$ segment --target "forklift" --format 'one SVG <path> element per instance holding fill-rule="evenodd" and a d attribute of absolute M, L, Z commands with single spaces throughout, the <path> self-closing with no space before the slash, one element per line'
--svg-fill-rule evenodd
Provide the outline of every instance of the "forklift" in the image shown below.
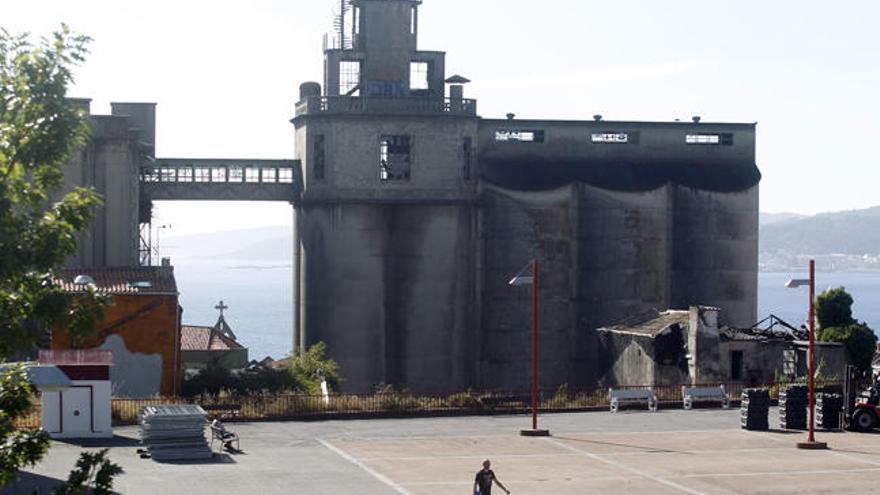
<path fill-rule="evenodd" d="M 851 430 L 866 432 L 874 429 L 880 427 L 880 376 L 872 378 L 872 384 L 867 391 L 863 392 L 857 397 L 856 394 L 859 389 L 857 375 L 854 370 L 848 369 L 846 385 L 847 391 L 847 396 L 845 417 Z"/>

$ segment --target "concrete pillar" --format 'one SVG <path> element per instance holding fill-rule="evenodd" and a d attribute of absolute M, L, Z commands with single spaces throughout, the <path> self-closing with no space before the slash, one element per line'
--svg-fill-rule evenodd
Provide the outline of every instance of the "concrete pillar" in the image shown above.
<path fill-rule="evenodd" d="M 699 306 L 693 306 L 689 309 L 688 340 L 688 348 L 690 356 L 689 365 L 689 374 L 692 384 L 713 383 L 722 380 L 720 348 L 720 334 L 718 326 L 718 308 Z"/>
<path fill-rule="evenodd" d="M 301 312 L 301 296 L 302 292 L 301 285 L 301 266 L 302 260 L 301 237 L 301 231 L 299 223 L 299 217 L 296 204 L 292 205 L 293 255 L 292 263 L 293 317 L 292 321 L 293 329 L 292 355 L 296 355 L 305 351 L 305 335 L 302 331 Z"/>

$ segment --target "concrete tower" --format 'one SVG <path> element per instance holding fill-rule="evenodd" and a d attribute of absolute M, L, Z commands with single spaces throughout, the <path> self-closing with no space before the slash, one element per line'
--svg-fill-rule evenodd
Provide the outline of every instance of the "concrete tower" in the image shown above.
<path fill-rule="evenodd" d="M 365 391 L 382 382 L 425 392 L 469 387 L 475 374 L 476 354 L 475 232 L 476 228 L 473 144 L 477 136 L 476 103 L 462 98 L 457 87 L 455 100 L 444 98 L 445 53 L 417 50 L 419 0 L 353 0 L 343 3 L 335 34 L 325 39 L 325 76 L 323 92 L 317 83 L 303 83 L 295 118 L 297 157 L 303 164 L 304 188 L 296 219 L 298 246 L 298 346 L 324 341 L 345 372 L 347 390 Z"/>

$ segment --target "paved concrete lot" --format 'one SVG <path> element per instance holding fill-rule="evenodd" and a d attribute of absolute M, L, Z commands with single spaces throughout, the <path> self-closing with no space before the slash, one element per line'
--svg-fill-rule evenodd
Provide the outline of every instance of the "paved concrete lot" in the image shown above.
<path fill-rule="evenodd" d="M 115 485 L 120 493 L 253 494 L 443 494 L 468 493 L 482 459 L 491 458 L 496 475 L 516 494 L 584 493 L 721 494 L 796 493 L 873 493 L 880 484 L 880 434 L 820 433 L 820 439 L 830 442 L 833 451 L 799 451 L 793 445 L 806 434 L 776 431 L 761 434 L 738 429 L 739 411 L 705 410 L 685 411 L 562 414 L 542 417 L 542 426 L 551 429 L 553 438 L 523 438 L 517 431 L 528 424 L 527 417 L 501 417 L 235 424 L 232 428 L 241 434 L 244 455 L 222 456 L 210 463 L 161 464 L 137 457 L 137 429 L 121 428 L 111 445 L 111 458 L 126 470 Z M 27 493 L 26 486 L 45 486 L 66 475 L 83 446 L 57 442 L 44 462 L 23 476 L 24 482 L 3 493 Z"/>

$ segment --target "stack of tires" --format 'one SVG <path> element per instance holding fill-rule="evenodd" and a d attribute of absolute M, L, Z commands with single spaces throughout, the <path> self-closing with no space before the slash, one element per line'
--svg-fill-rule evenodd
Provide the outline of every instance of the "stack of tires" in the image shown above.
<path fill-rule="evenodd" d="M 807 430 L 808 387 L 801 385 L 792 385 L 779 392 L 779 404 L 780 427 L 784 429 Z"/>
<path fill-rule="evenodd" d="M 770 398 L 768 389 L 759 389 L 744 389 L 742 393 L 741 410 L 741 424 L 743 429 L 750 430 L 760 430 L 765 431 L 769 429 L 769 414 Z"/>
<path fill-rule="evenodd" d="M 840 429 L 840 414 L 843 408 L 843 396 L 838 394 L 824 393 L 818 395 L 816 403 L 816 420 L 819 427 L 829 430 L 835 430 Z"/>

